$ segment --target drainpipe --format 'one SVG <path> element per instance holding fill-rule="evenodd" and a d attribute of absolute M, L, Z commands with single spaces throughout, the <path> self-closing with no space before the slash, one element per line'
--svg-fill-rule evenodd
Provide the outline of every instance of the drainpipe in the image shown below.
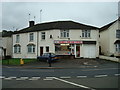
<path fill-rule="evenodd" d="M 37 58 L 38 56 L 38 49 L 39 37 L 39 32 L 37 30 Z"/>

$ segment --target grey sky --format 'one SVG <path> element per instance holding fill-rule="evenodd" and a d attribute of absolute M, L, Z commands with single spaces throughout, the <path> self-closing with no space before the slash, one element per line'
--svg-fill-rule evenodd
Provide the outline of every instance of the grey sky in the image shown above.
<path fill-rule="evenodd" d="M 118 3 L 116 2 L 34 2 L 36 3 L 32 2 L 31 3 L 29 2 L 3 2 L 2 5 L 2 29 L 9 30 L 21 29 L 27 27 L 28 27 L 29 16 L 29 12 L 31 14 L 30 18 L 32 18 L 29 20 L 34 20 L 34 16 L 36 17 L 35 20 L 36 23 L 39 23 L 40 21 L 40 9 L 42 9 L 42 22 L 46 22 L 62 20 L 72 20 L 81 23 L 98 27 L 100 27 L 113 21 L 117 19 L 118 17 Z"/>

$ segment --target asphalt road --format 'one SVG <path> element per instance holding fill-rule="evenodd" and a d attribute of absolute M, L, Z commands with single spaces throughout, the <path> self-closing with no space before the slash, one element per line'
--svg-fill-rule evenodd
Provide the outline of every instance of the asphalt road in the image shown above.
<path fill-rule="evenodd" d="M 46 69 L 48 68 L 44 69 L 28 68 L 10 67 L 3 67 L 2 70 L 2 76 L 0 76 L 0 79 L 2 79 L 2 88 L 71 88 L 92 89 L 92 90 L 96 89 L 96 90 L 100 88 L 108 88 L 108 90 L 111 88 L 112 88 L 112 90 L 116 89 L 120 89 L 118 84 L 119 84 L 120 69 L 117 65 L 119 64 L 113 63 L 102 63 L 101 65 L 97 66 L 96 65 L 91 67 L 73 68 L 66 68 Z"/>

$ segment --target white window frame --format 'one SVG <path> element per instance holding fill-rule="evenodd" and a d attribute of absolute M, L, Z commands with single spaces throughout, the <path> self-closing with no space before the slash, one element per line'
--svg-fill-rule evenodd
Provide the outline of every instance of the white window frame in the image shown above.
<path fill-rule="evenodd" d="M 61 30 L 60 33 L 61 38 L 69 38 L 69 30 Z"/>
<path fill-rule="evenodd" d="M 45 40 L 45 32 L 41 32 L 41 40 Z"/>
<path fill-rule="evenodd" d="M 82 37 L 85 38 L 90 38 L 91 36 L 91 30 L 82 30 Z"/>
<path fill-rule="evenodd" d="M 116 52 L 120 53 L 120 44 L 115 44 L 116 48 Z"/>
<path fill-rule="evenodd" d="M 30 44 L 28 45 L 27 46 L 27 52 L 30 53 L 35 53 L 35 45 L 31 44 Z"/>
<path fill-rule="evenodd" d="M 21 53 L 21 46 L 19 45 L 14 45 L 14 53 Z"/>
<path fill-rule="evenodd" d="M 19 43 L 20 41 L 20 35 L 16 35 L 16 43 Z"/>
<path fill-rule="evenodd" d="M 116 38 L 120 38 L 120 30 L 116 30 Z"/>
<path fill-rule="evenodd" d="M 34 41 L 34 33 L 30 33 L 29 36 L 29 41 Z"/>

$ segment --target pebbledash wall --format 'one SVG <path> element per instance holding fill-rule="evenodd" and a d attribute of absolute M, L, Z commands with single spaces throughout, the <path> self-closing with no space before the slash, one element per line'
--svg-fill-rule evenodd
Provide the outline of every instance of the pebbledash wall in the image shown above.
<path fill-rule="evenodd" d="M 46 53 L 46 47 L 49 47 L 49 52 L 51 52 L 55 53 L 59 55 L 71 55 L 71 54 L 75 56 L 75 58 L 95 58 L 99 56 L 99 30 L 97 29 L 90 29 L 90 36 L 91 37 L 87 38 L 82 37 L 82 29 L 66 29 L 69 30 L 69 37 L 67 38 L 62 38 L 61 35 L 61 29 L 51 29 L 49 30 L 44 30 L 29 32 L 17 33 L 13 34 L 12 39 L 13 37 L 13 58 L 38 58 L 36 57 L 42 55 L 41 52 L 44 53 Z M 28 48 L 26 47 L 30 44 L 36 45 L 35 46 L 35 53 L 28 53 Z M 20 45 L 21 49 L 20 53 L 14 53 L 14 46 L 16 45 Z M 33 33 L 34 37 L 34 40 L 32 41 L 33 42 L 29 41 L 29 37 L 30 33 Z M 45 40 L 42 40 L 41 37 L 41 32 L 45 32 Z M 16 35 L 19 35 L 20 37 L 20 39 L 19 43 L 16 43 Z M 59 48 L 66 49 L 60 52 Z M 43 52 L 41 51 L 41 47 L 43 48 Z M 62 30 L 64 30 L 63 28 Z"/>

